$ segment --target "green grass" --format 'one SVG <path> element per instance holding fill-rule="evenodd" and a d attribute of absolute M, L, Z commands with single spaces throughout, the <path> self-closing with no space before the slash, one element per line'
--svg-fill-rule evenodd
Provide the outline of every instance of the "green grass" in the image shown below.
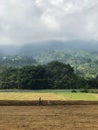
<path fill-rule="evenodd" d="M 65 99 L 68 100 L 88 100 L 86 101 L 94 100 L 98 100 L 98 97 L 97 99 L 96 94 L 88 93 L 77 93 L 65 92 L 67 93 L 62 93 L 60 94 L 64 95 Z"/>

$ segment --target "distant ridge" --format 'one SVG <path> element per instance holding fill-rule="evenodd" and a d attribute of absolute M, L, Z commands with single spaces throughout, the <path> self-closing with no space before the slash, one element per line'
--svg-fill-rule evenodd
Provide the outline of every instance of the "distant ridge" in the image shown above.
<path fill-rule="evenodd" d="M 0 46 L 0 55 L 23 55 L 30 56 L 38 54 L 45 51 L 47 51 L 58 49 L 56 50 L 61 50 L 65 48 L 80 50 L 83 49 L 87 49 L 89 52 L 89 50 L 92 51 L 90 50 L 97 51 L 98 49 L 97 50 L 98 46 L 98 42 L 96 41 L 81 41 L 77 40 L 69 41 L 62 41 L 53 40 L 49 41 L 44 41 L 38 42 L 34 42 L 19 46 L 14 46 L 14 43 L 12 47 L 11 45 L 7 46 L 9 45 L 3 46 L 4 45 Z"/>

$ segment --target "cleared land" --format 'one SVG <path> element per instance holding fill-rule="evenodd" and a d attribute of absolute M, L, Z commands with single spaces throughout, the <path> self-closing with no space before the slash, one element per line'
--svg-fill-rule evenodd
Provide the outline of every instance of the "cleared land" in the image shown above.
<path fill-rule="evenodd" d="M 57 105 L 59 106 L 0 106 L 0 130 L 98 130 L 98 105 L 69 105 L 61 106 Z"/>

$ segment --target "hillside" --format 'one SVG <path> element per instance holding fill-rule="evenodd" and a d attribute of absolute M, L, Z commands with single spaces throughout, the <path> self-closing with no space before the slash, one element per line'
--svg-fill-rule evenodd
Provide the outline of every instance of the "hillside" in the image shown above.
<path fill-rule="evenodd" d="M 79 50 L 69 49 L 62 49 L 62 50 L 46 51 L 42 53 L 39 55 L 35 56 L 36 61 L 40 64 L 46 64 L 50 62 L 55 60 L 60 61 L 64 63 L 69 64 L 73 67 L 74 67 L 75 72 L 80 75 L 82 76 L 89 77 L 95 77 L 98 73 L 97 74 L 98 70 L 98 53 L 96 51 L 92 51 L 82 50 L 82 49 L 78 51 Z"/>
<path fill-rule="evenodd" d="M 18 67 L 30 65 L 37 64 L 46 64 L 52 61 L 56 60 L 69 64 L 73 67 L 74 67 L 75 72 L 79 75 L 87 77 L 95 77 L 98 73 L 98 53 L 97 51 L 98 45 L 96 41 L 75 41 L 77 40 L 71 41 L 57 41 L 53 40 L 51 41 L 35 42 L 28 44 L 23 45 L 25 46 L 15 46 L 14 45 L 13 50 L 11 46 L 0 46 L 0 65 L 2 69 L 2 66 L 7 66 Z"/>

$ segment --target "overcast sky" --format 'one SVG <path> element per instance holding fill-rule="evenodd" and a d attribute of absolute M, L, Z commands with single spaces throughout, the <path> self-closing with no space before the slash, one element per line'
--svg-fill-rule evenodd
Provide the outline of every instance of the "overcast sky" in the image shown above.
<path fill-rule="evenodd" d="M 10 44 L 19 44 L 30 43 L 34 41 L 51 40 L 71 40 L 75 39 L 82 40 L 98 40 L 98 0 L 0 0 L 0 45 L 3 44 L 3 45 Z"/>

